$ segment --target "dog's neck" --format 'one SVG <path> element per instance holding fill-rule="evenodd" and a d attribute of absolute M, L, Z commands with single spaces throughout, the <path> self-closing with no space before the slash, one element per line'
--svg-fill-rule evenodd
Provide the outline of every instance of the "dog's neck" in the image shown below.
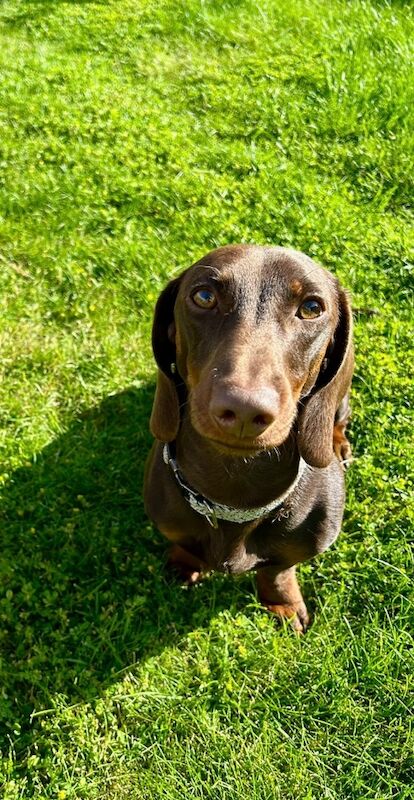
<path fill-rule="evenodd" d="M 192 425 L 189 417 L 185 414 L 176 441 L 177 460 L 181 471 L 189 479 L 191 475 L 191 485 L 199 492 L 213 501 L 227 505 L 247 508 L 265 505 L 284 493 L 293 482 L 298 472 L 299 456 L 294 433 L 292 433 L 280 447 L 245 458 L 231 454 L 227 455 L 211 442 L 196 431 Z"/>

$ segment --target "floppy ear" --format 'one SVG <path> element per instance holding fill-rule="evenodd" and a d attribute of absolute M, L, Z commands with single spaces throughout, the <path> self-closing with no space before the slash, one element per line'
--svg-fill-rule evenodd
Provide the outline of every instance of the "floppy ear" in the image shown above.
<path fill-rule="evenodd" d="M 333 341 L 327 351 L 327 366 L 319 375 L 311 394 L 304 402 L 304 407 L 299 416 L 298 437 L 298 444 L 301 455 L 309 465 L 320 468 L 328 466 L 333 457 L 333 432 L 336 412 L 350 385 L 353 371 L 354 357 L 352 339 L 352 313 L 348 297 L 343 290 L 339 289 L 338 301 L 339 305 L 339 320 L 334 335 Z"/>
<path fill-rule="evenodd" d="M 156 304 L 152 333 L 152 343 L 154 355 L 158 366 L 157 384 L 150 422 L 150 430 L 155 438 L 164 442 L 173 441 L 177 435 L 180 421 L 179 406 L 179 400 L 176 385 L 177 378 L 171 370 L 171 364 L 175 363 L 176 355 L 174 336 L 174 308 L 181 278 L 181 276 L 170 282 L 161 294 Z"/>

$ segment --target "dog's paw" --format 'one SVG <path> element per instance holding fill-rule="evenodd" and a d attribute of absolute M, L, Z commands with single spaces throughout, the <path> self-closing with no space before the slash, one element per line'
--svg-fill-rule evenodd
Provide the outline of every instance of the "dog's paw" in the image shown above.
<path fill-rule="evenodd" d="M 187 566 L 176 561 L 169 561 L 168 566 L 176 579 L 183 584 L 190 586 L 195 584 L 200 581 L 202 577 L 202 573 Z"/>
<path fill-rule="evenodd" d="M 170 550 L 167 565 L 175 575 L 180 582 L 188 586 L 194 585 L 202 579 L 202 572 L 200 568 L 201 565 L 198 562 L 194 557 L 178 545 L 173 545 Z"/>
<path fill-rule="evenodd" d="M 335 454 L 343 468 L 347 469 L 353 460 L 352 451 L 351 446 L 346 436 L 342 435 L 341 437 L 334 437 L 334 450 Z"/>
<path fill-rule="evenodd" d="M 269 612 L 276 615 L 279 619 L 288 621 L 294 631 L 299 635 L 304 634 L 310 623 L 310 619 L 305 604 L 303 603 L 291 605 L 279 604 L 271 604 L 265 603 L 265 606 Z"/>
<path fill-rule="evenodd" d="M 191 586 L 199 582 L 202 578 L 202 573 L 197 571 L 187 571 L 185 575 L 182 576 L 182 581 L 185 585 L 190 586 Z"/>

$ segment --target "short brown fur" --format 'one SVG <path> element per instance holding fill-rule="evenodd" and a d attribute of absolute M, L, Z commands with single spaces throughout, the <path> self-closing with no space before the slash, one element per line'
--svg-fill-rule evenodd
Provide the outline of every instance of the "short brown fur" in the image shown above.
<path fill-rule="evenodd" d="M 345 434 L 349 413 L 348 394 L 353 370 L 352 319 L 348 297 L 332 275 L 302 253 L 286 249 L 238 245 L 215 249 L 169 284 L 158 299 L 153 326 L 153 348 L 159 371 L 150 428 L 156 440 L 148 459 L 144 490 L 147 513 L 173 545 L 171 564 L 192 583 L 208 569 L 237 573 L 256 568 L 260 599 L 269 610 L 292 620 L 296 631 L 305 630 L 309 617 L 295 577 L 295 565 L 325 550 L 338 535 L 343 512 L 344 488 L 342 461 L 350 458 L 350 446 Z M 307 464 L 304 475 L 276 519 L 265 515 L 249 523 L 222 522 L 213 530 L 205 518 L 191 509 L 162 456 L 163 442 L 175 440 L 179 466 L 189 484 L 212 501 L 239 508 L 253 508 L 268 504 L 288 489 L 297 474 L 300 456 Z M 307 320 L 300 315 L 303 302 L 319 303 L 321 315 Z M 215 306 L 207 309 L 197 305 L 199 288 L 203 295 L 215 298 Z"/>

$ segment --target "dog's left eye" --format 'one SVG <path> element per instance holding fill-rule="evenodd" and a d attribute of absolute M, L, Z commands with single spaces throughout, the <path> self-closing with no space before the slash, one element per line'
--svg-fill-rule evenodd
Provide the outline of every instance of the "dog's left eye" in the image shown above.
<path fill-rule="evenodd" d="M 323 308 L 320 302 L 315 299 L 308 299 L 303 302 L 298 309 L 297 314 L 301 319 L 307 320 L 314 319 L 320 316 L 323 312 Z"/>
<path fill-rule="evenodd" d="M 201 308 L 206 309 L 211 309 L 215 307 L 217 303 L 217 299 L 215 293 L 211 290 L 207 288 L 203 288 L 198 290 L 192 295 L 192 299 L 195 304 Z"/>

